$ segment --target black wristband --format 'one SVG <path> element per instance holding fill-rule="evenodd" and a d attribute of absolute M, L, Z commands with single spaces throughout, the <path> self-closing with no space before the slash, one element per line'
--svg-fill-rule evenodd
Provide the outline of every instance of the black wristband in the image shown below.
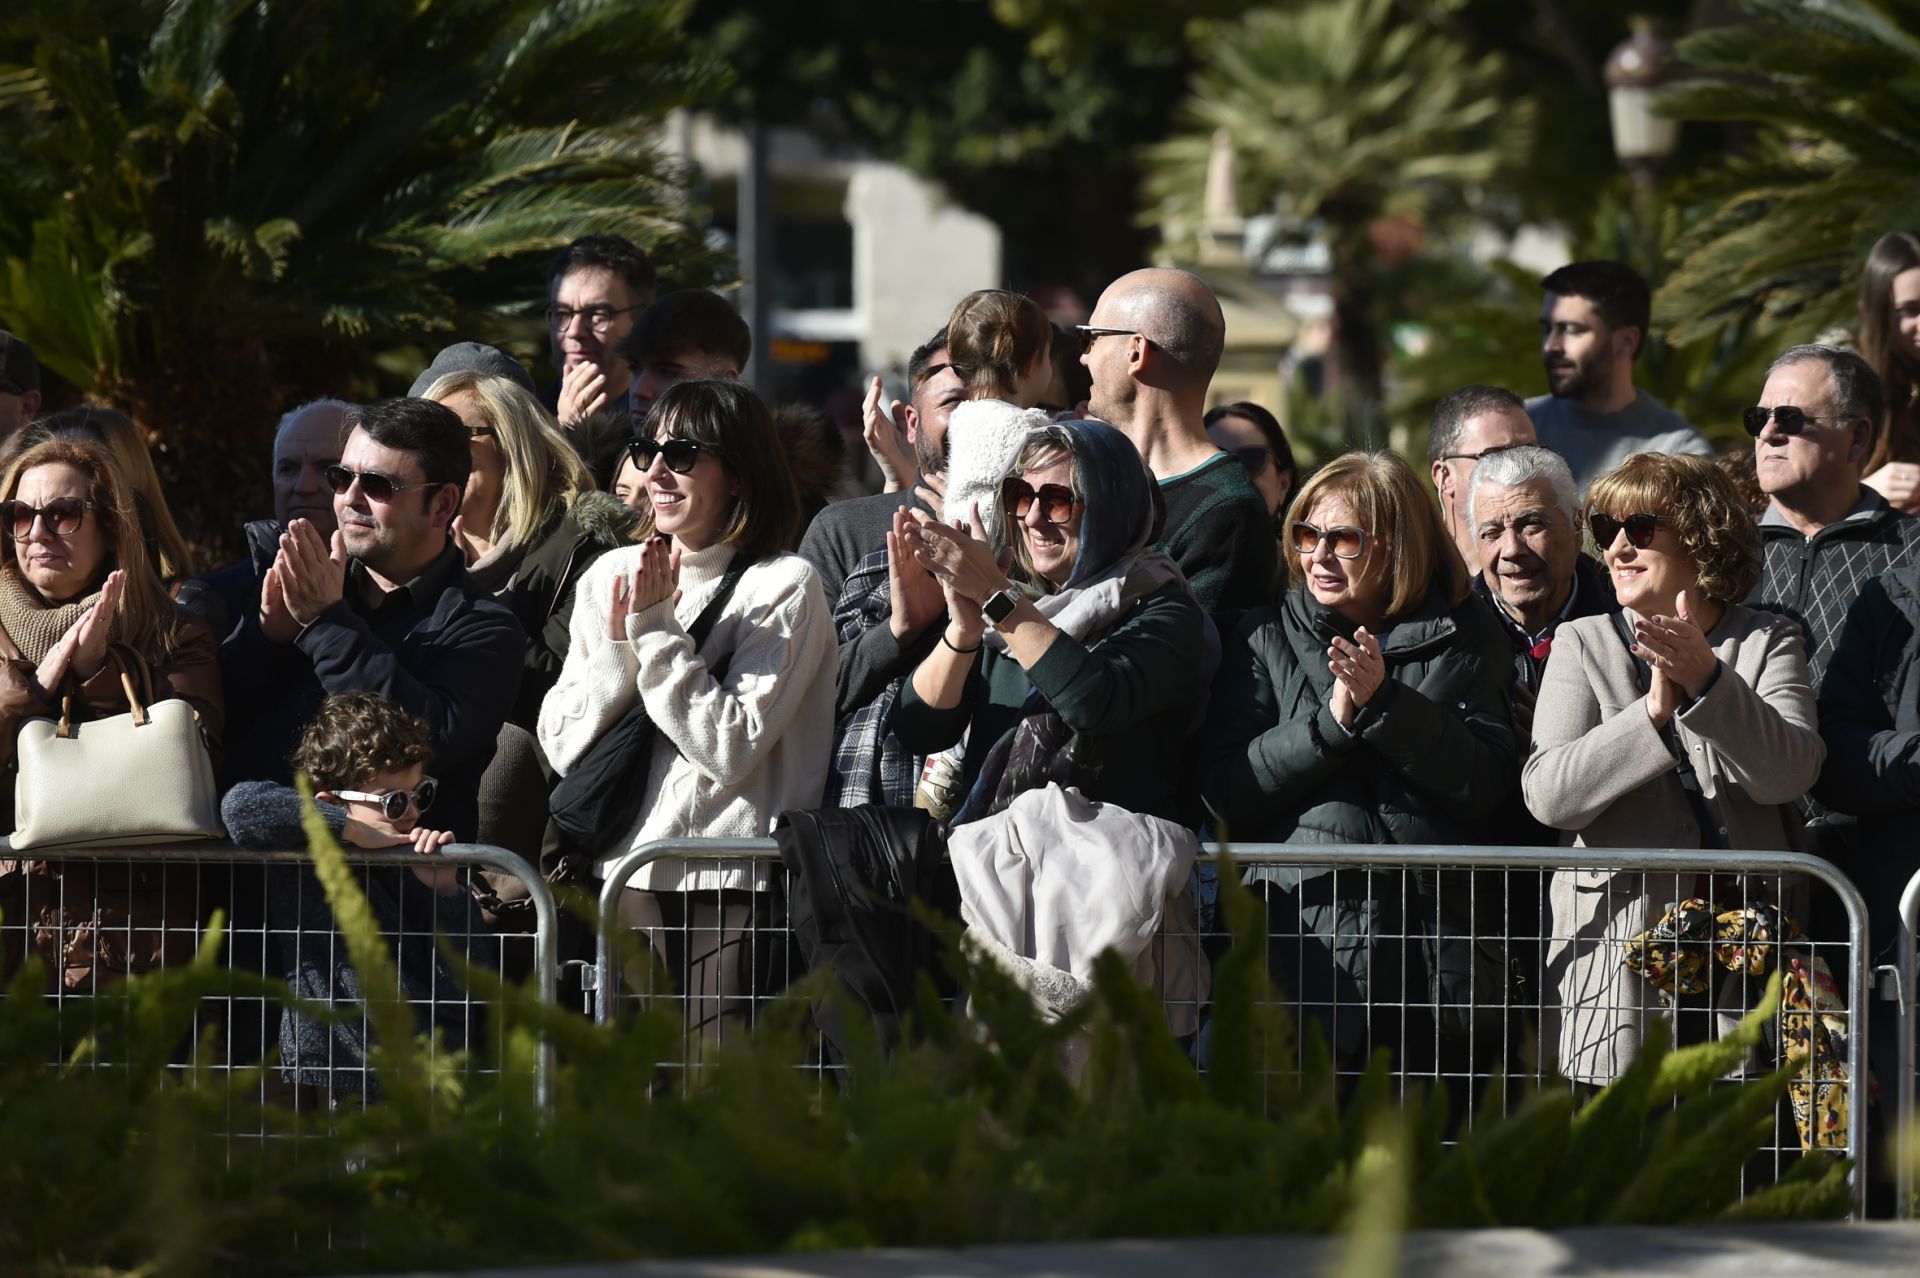
<path fill-rule="evenodd" d="M 958 654 L 966 655 L 979 652 L 983 646 L 981 642 L 969 648 L 962 648 L 952 644 L 943 630 L 940 642 Z"/>

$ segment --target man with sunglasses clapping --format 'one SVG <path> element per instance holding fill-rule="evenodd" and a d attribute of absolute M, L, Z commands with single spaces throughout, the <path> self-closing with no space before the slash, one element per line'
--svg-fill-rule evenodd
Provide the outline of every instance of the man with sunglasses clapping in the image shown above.
<path fill-rule="evenodd" d="M 439 786 L 435 822 L 465 841 L 477 836 L 479 781 L 518 689 L 526 638 L 512 613 L 473 582 L 448 531 L 460 506 L 470 464 L 468 431 L 451 409 L 427 399 L 384 400 L 355 410 L 341 460 L 325 472 L 339 529 L 329 538 L 305 518 L 292 520 L 262 581 L 260 604 L 223 644 L 222 669 L 234 711 L 227 783 L 244 780 L 290 781 L 287 762 L 306 725 L 328 693 L 373 692 L 427 723 Z"/>
<path fill-rule="evenodd" d="M 1807 634 L 1809 666 L 1816 694 L 1851 608 L 1867 583 L 1909 558 L 1920 535 L 1920 521 L 1896 511 L 1862 480 L 1884 412 L 1884 391 L 1872 367 L 1855 352 L 1827 344 L 1789 347 L 1771 366 L 1757 405 L 1744 411 L 1743 423 L 1754 444 L 1757 479 L 1771 503 L 1760 521 L 1764 561 L 1763 577 L 1745 602 L 1796 619 Z"/>

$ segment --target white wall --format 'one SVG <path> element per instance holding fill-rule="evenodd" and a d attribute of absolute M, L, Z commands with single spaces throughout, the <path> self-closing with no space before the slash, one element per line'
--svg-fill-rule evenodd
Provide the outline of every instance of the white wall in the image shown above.
<path fill-rule="evenodd" d="M 955 303 L 968 292 L 1000 284 L 1001 235 L 994 223 L 947 203 L 937 189 L 901 167 L 874 162 L 856 164 L 847 188 L 846 213 L 854 232 L 854 294 L 864 370 L 873 371 L 903 366 L 912 350 L 943 325 Z"/>

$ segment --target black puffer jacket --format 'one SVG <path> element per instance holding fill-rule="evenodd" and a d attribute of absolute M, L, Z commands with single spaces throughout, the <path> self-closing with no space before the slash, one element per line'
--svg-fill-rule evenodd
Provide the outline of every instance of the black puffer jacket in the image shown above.
<path fill-rule="evenodd" d="M 1476 595 L 1452 605 L 1436 590 L 1419 609 L 1379 633 L 1388 679 L 1358 715 L 1351 735 L 1338 726 L 1328 706 L 1333 681 L 1325 652 L 1335 634 L 1351 637 L 1353 626 L 1296 588 L 1275 604 L 1249 614 L 1230 642 L 1214 690 L 1202 795 L 1212 816 L 1238 841 L 1289 843 L 1472 843 L 1484 841 L 1486 820 L 1517 783 L 1519 759 L 1511 718 L 1512 654 L 1499 622 Z"/>

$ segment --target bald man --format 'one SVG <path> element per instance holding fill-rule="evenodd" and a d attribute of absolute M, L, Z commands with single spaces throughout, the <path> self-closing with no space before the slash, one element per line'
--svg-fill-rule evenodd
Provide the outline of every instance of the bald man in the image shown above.
<path fill-rule="evenodd" d="M 1090 413 L 1128 434 L 1157 478 L 1167 512 L 1162 538 L 1153 545 L 1178 563 L 1200 603 L 1225 631 L 1243 611 L 1273 600 L 1276 574 L 1276 549 L 1272 517 L 1242 464 L 1211 442 L 1204 425 L 1207 391 L 1222 354 L 1225 322 L 1217 298 L 1200 278 L 1179 270 L 1145 269 L 1122 276 L 1103 292 L 1088 323 L 1080 326 L 1084 363 L 1092 377 Z"/>

